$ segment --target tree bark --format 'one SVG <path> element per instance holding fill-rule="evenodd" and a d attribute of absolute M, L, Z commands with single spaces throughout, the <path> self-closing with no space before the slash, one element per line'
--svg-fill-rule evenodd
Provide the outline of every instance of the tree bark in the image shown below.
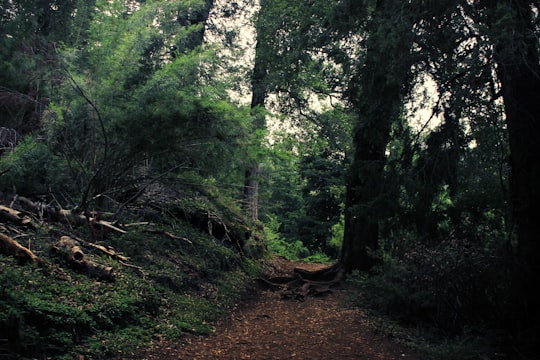
<path fill-rule="evenodd" d="M 518 256 L 522 263 L 517 282 L 521 288 L 517 290 L 523 295 L 524 311 L 529 322 L 538 328 L 540 320 L 540 298 L 537 288 L 540 281 L 540 241 L 538 237 L 538 226 L 540 222 L 540 212 L 538 208 L 540 201 L 540 66 L 538 39 L 531 8 L 533 2 L 524 0 L 509 1 L 485 2 L 493 12 L 489 20 L 495 47 L 494 55 L 497 73 L 501 86 L 509 135 L 511 172 L 510 185 L 513 218 L 517 227 L 516 232 L 518 243 Z M 503 39 L 500 35 L 501 22 L 506 27 Z"/>
<path fill-rule="evenodd" d="M 260 169 L 260 165 L 257 163 L 252 166 L 253 167 L 247 169 L 245 173 L 244 196 L 244 210 L 251 220 L 255 222 L 258 221 L 259 185 Z"/>
<path fill-rule="evenodd" d="M 255 135 L 255 139 L 258 132 L 266 129 L 266 121 L 265 116 L 260 109 L 264 109 L 267 92 L 266 78 L 267 74 L 267 63 L 262 51 L 262 42 L 258 39 L 255 50 L 255 62 L 251 80 L 251 86 L 252 92 L 251 105 L 253 120 L 252 130 Z M 260 170 L 259 157 L 257 154 L 257 148 L 262 144 L 256 143 L 255 154 L 248 154 L 248 157 L 254 157 L 248 165 L 245 172 L 244 193 L 244 211 L 250 218 L 254 222 L 258 221 L 259 184 Z M 267 6 L 268 1 L 262 0 L 260 3 L 262 7 Z"/>
<path fill-rule="evenodd" d="M 367 44 L 366 61 L 357 78 L 353 79 L 349 92 L 350 101 L 358 116 L 358 122 L 354 131 L 353 143 L 355 148 L 347 182 L 344 237 L 341 258 L 341 264 L 347 272 L 357 269 L 366 270 L 372 267 L 378 260 L 372 254 L 378 247 L 379 217 L 376 210 L 384 192 L 383 183 L 386 158 L 385 153 L 389 138 L 392 123 L 399 115 L 402 105 L 402 97 L 406 90 L 407 76 L 412 62 L 409 52 L 412 41 L 412 26 L 410 9 L 399 1 L 379 1 L 372 17 L 372 25 Z"/>

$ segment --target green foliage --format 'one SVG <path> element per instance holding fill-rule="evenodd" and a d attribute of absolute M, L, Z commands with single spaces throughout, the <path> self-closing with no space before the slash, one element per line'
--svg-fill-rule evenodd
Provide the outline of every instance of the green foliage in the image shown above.
<path fill-rule="evenodd" d="M 493 250 L 487 251 L 471 243 L 447 242 L 433 248 L 418 245 L 400 254 L 402 261 L 388 255 L 383 266 L 374 270 L 372 274 L 355 277 L 353 281 L 362 289 L 362 293 L 370 295 L 360 297 L 359 301 L 364 305 L 388 315 L 406 324 L 412 324 L 436 332 L 443 331 L 445 335 L 462 335 L 469 329 L 479 329 L 502 325 L 512 317 L 508 313 L 511 296 L 509 287 L 512 270 L 511 264 L 502 256 Z"/>
<path fill-rule="evenodd" d="M 63 356 L 81 354 L 97 358 L 109 357 L 120 352 L 128 353 L 146 345 L 157 336 L 167 339 L 177 338 L 186 333 L 209 334 L 212 330 L 210 323 L 238 301 L 248 279 L 246 269 L 251 273 L 258 271 L 252 262 L 245 263 L 237 252 L 217 244 L 215 239 L 184 223 L 176 223 L 164 229 L 188 237 L 192 240 L 192 244 L 162 236 L 132 231 L 118 238 L 108 238 L 109 244 L 130 258 L 129 262 L 141 267 L 140 271 L 126 267 L 111 259 L 99 258 L 93 254 L 87 254 L 98 261 L 114 267 L 118 280 L 113 283 L 100 282 L 80 274 L 58 268 L 52 263 L 53 269 L 18 265 L 13 259 L 0 256 L 0 306 L 3 310 L 0 315 L 0 336 L 9 340 L 19 354 L 27 356 L 52 356 L 59 359 Z"/>
<path fill-rule="evenodd" d="M 313 254 L 322 253 L 334 259 L 338 259 L 342 240 L 334 238 L 332 228 L 339 223 L 343 208 L 345 192 L 345 173 L 347 166 L 347 154 L 350 149 L 350 129 L 353 120 L 342 108 L 337 107 L 310 119 L 299 134 L 282 134 L 273 136 L 273 143 L 263 169 L 268 179 L 268 190 L 265 194 L 266 186 L 262 184 L 263 210 L 276 215 L 281 226 L 279 232 L 283 240 L 293 244 L 298 240 Z"/>
<path fill-rule="evenodd" d="M 277 215 L 268 215 L 268 219 L 265 224 L 264 229 L 266 242 L 267 241 L 269 250 L 276 254 L 283 256 L 288 259 L 293 260 L 298 260 L 309 255 L 309 250 L 305 247 L 301 241 L 297 240 L 292 242 L 283 239 L 279 233 L 279 229 L 281 225 L 278 221 Z"/>
<path fill-rule="evenodd" d="M 343 241 L 344 235 L 344 216 L 342 213 L 339 220 L 339 222 L 332 226 L 331 230 L 332 232 L 332 236 L 328 244 L 330 248 L 331 247 L 334 248 L 336 253 L 340 253 Z"/>
<path fill-rule="evenodd" d="M 226 191 L 234 192 L 243 173 L 239 169 L 246 152 L 244 147 L 252 118 L 248 111 L 233 105 L 227 98 L 218 80 L 203 86 L 201 64 L 214 62 L 212 49 L 201 51 L 202 35 L 209 4 L 203 1 L 145 2 L 135 9 L 120 1 L 97 1 L 95 5 L 79 2 L 73 30 L 82 38 L 74 42 L 46 43 L 39 53 L 55 64 L 54 71 L 36 74 L 46 66 L 39 65 L 40 58 L 30 58 L 25 72 L 29 78 L 54 78 L 54 90 L 45 104 L 27 103 L 41 111 L 34 116 L 40 123 L 30 130 L 37 130 L 32 136 L 48 139 L 41 146 L 41 155 L 35 159 L 48 158 L 42 164 L 48 171 L 42 171 L 25 154 L 11 160 L 3 158 L 4 167 L 15 165 L 17 171 L 10 171 L 10 176 L 1 179 L 4 184 L 13 183 L 28 193 L 49 191 L 62 192 L 63 196 L 76 202 L 85 202 L 95 197 L 112 201 L 123 201 L 125 192 L 142 179 L 171 173 L 171 177 L 188 169 L 195 171 L 206 180 L 227 180 Z M 5 56 L 1 60 L 16 66 L 14 47 L 10 40 L 6 40 Z M 94 12 L 87 17 L 94 19 L 89 25 L 78 14 L 88 14 L 90 7 Z M 11 113 L 29 114 L 17 103 L 18 109 L 6 108 Z M 19 116 L 12 124 L 18 129 L 24 118 Z M 32 100 L 23 93 L 14 92 L 18 99 Z M 31 85 L 42 90 L 48 82 Z M 24 164 L 32 176 L 28 177 L 22 169 Z M 21 152 L 30 152 L 29 148 L 21 146 Z M 19 87 L 29 86 L 23 80 Z M 59 189 L 58 184 L 68 185 Z"/>
<path fill-rule="evenodd" d="M 299 171 L 305 182 L 302 191 L 305 212 L 304 216 L 297 219 L 297 225 L 299 228 L 298 238 L 312 249 L 320 249 L 333 257 L 337 257 L 336 249 L 330 246 L 331 233 L 331 229 L 333 225 L 340 221 L 341 205 L 344 201 L 344 174 L 343 159 L 338 156 L 329 156 L 326 154 L 318 154 L 314 156 L 309 155 L 302 157 L 299 167 Z M 330 250 L 334 250 L 333 254 Z"/>
<path fill-rule="evenodd" d="M 69 180 L 69 168 L 67 163 L 60 157 L 54 154 L 45 143 L 27 136 L 16 148 L 13 152 L 9 152 L 0 158 L 0 172 L 7 172 L 0 179 L 0 189 L 7 191 L 15 190 L 16 193 L 25 194 L 56 192 L 62 192 L 68 190 L 72 190 L 72 184 Z"/>
<path fill-rule="evenodd" d="M 330 257 L 325 253 L 321 252 L 316 253 L 308 256 L 300 260 L 302 260 L 302 261 L 319 263 L 326 264 L 330 264 L 335 263 L 335 259 Z"/>
<path fill-rule="evenodd" d="M 281 225 L 278 221 L 278 215 L 267 215 L 267 220 L 264 224 L 264 231 L 265 239 L 268 245 L 268 249 L 273 253 L 277 255 L 282 256 L 290 260 L 300 260 L 319 263 L 330 263 L 334 260 L 325 253 L 321 251 L 315 252 L 306 247 L 301 240 L 291 240 L 283 238 L 280 232 Z"/>
<path fill-rule="evenodd" d="M 199 169 L 206 175 L 217 175 L 228 165 L 234 164 L 234 159 L 241 156 L 237 150 L 244 140 L 250 117 L 246 109 L 240 109 L 215 95 L 211 89 L 199 86 L 196 81 L 200 62 L 204 59 L 205 53 L 193 53 L 176 60 L 159 71 L 143 86 L 135 94 L 136 100 L 129 112 L 137 115 L 115 125 L 122 142 L 129 146 L 127 151 L 134 154 L 143 151 L 150 155 L 168 153 L 168 158 L 155 157 L 154 162 L 158 168 L 166 168 L 176 163 L 184 163 L 188 166 Z"/>

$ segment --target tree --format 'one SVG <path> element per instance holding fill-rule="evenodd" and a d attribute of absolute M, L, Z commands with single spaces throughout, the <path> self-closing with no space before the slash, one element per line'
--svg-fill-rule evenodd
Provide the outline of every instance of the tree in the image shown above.
<path fill-rule="evenodd" d="M 386 156 L 385 152 L 389 139 L 392 122 L 398 118 L 402 108 L 402 100 L 408 89 L 408 76 L 413 60 L 408 56 L 413 40 L 413 4 L 389 1 L 377 1 L 371 17 L 366 45 L 367 49 L 365 63 L 359 70 L 349 86 L 348 100 L 358 117 L 353 134 L 354 151 L 347 182 L 345 210 L 345 228 L 342 252 L 340 262 L 346 271 L 357 269 L 368 269 L 374 265 L 374 261 L 369 252 L 377 250 L 379 231 L 377 209 L 381 207 L 384 196 L 383 179 Z M 397 56 L 387 56 L 394 53 Z"/>
<path fill-rule="evenodd" d="M 521 330 L 538 327 L 539 296 L 534 286 L 539 280 L 539 243 L 533 225 L 539 221 L 536 209 L 539 193 L 537 189 L 540 153 L 538 126 L 540 115 L 540 70 L 538 32 L 538 4 L 531 1 L 481 1 L 475 2 L 449 1 L 442 4 L 423 2 L 416 12 L 388 10 L 380 23 L 377 15 L 398 2 L 378 2 L 372 18 L 364 67 L 356 79 L 361 100 L 356 107 L 360 116 L 354 139 L 355 149 L 348 186 L 346 225 L 342 262 L 346 269 L 368 269 L 373 263 L 365 250 L 377 248 L 380 220 L 390 206 L 383 202 L 389 198 L 383 188 L 388 136 L 392 119 L 398 118 L 405 94 L 418 70 L 430 73 L 437 83 L 440 96 L 435 112 L 441 115 L 442 124 L 425 136 L 425 143 L 413 155 L 414 172 L 423 180 L 414 207 L 421 232 L 434 240 L 442 237 L 436 232 L 445 221 L 432 206 L 438 198 L 447 200 L 444 216 L 449 217 L 452 229 L 445 235 L 453 239 L 464 237 L 476 242 L 481 236 L 479 227 L 476 233 L 466 232 L 462 222 L 488 221 L 481 216 L 504 211 L 506 179 L 505 166 L 506 145 L 505 136 L 501 134 L 501 105 L 504 111 L 510 150 L 510 185 L 511 203 L 516 232 L 518 260 L 512 286 L 514 311 L 519 312 Z M 389 46 L 386 38 L 377 38 L 377 30 L 385 29 L 385 25 L 391 27 L 385 32 L 391 39 L 401 39 L 402 48 Z M 498 255 L 505 254 L 509 260 L 510 241 L 504 246 L 497 247 Z M 393 15 L 407 26 L 394 35 L 390 29 L 399 29 L 400 23 L 391 23 Z M 511 226 L 497 236 L 512 241 Z M 383 57 L 389 53 L 406 65 L 402 67 Z M 494 239 L 479 244 L 495 252 Z M 485 184 L 495 184 L 495 192 L 487 192 Z M 494 234 L 500 224 L 488 224 Z M 374 125 L 365 118 L 378 120 Z M 404 34 L 415 38 L 409 42 Z M 481 200 L 474 204 L 474 197 Z"/>
<path fill-rule="evenodd" d="M 0 63 L 3 69 L 0 79 L 0 115 L 2 119 L 2 125 L 14 128 L 23 135 L 40 130 L 43 125 L 43 116 L 48 107 L 50 100 L 58 90 L 64 78 L 61 70 L 57 66 L 59 61 L 57 51 L 61 43 L 70 46 L 78 46 L 83 42 L 93 10 L 93 1 L 23 1 L 3 1 L 0 6 L 0 31 L 3 35 L 0 39 Z"/>
<path fill-rule="evenodd" d="M 479 1 L 480 9 L 475 15 L 480 27 L 483 23 L 487 27 L 486 32 L 493 45 L 493 55 L 503 100 L 509 137 L 510 150 L 512 215 L 517 226 L 518 255 L 522 262 L 518 277 L 518 292 L 523 295 L 524 304 L 522 309 L 527 325 L 533 325 L 537 330 L 540 319 L 540 297 L 534 285 L 540 281 L 540 243 L 538 239 L 536 227 L 540 220 L 537 209 L 540 199 L 540 192 L 537 185 L 540 181 L 540 101 L 540 67 L 538 35 L 538 3 L 534 1 L 504 1 Z"/>
<path fill-rule="evenodd" d="M 341 49 L 339 42 L 350 36 L 350 28 L 345 31 L 342 21 L 363 8 L 347 3 L 347 9 L 340 8 L 337 2 L 315 1 L 306 3 L 283 0 L 263 3 L 257 19 L 257 45 L 252 85 L 253 91 L 252 106 L 262 108 L 263 105 L 269 105 L 273 111 L 286 115 L 290 127 L 298 127 L 301 134 L 298 138 L 300 143 L 311 141 L 319 144 L 318 137 L 326 139 L 330 128 L 341 129 L 342 122 L 346 117 L 344 109 L 339 103 L 346 79 L 349 75 L 346 71 L 350 66 L 354 51 L 349 48 Z M 344 152 L 348 150 L 348 139 L 340 144 L 335 143 L 324 149 L 307 146 L 299 144 L 298 148 L 307 159 L 311 156 L 314 161 L 326 161 L 335 165 L 337 157 L 334 155 L 345 156 Z M 317 212 L 314 206 L 296 207 L 279 215 L 308 218 L 304 211 Z M 246 194 L 256 187 L 252 181 L 258 177 L 253 175 L 259 173 L 259 167 L 251 165 L 246 173 Z M 286 234 L 295 237 L 303 226 L 289 226 L 292 218 L 286 219 L 282 218 L 283 228 L 296 229 L 296 235 L 293 229 Z M 320 101 L 325 105 L 320 109 L 313 109 L 311 101 Z M 327 224 L 328 215 L 323 217 L 324 229 L 335 224 Z M 328 123 L 321 127 L 321 119 L 328 119 Z M 309 194 L 310 190 L 306 188 L 304 194 Z M 334 221 L 337 214 L 329 217 Z M 331 120 L 332 116 L 336 116 L 335 121 Z M 263 130 L 267 126 L 263 126 L 258 129 Z M 306 178 L 309 176 L 306 166 Z M 331 29 L 328 22 L 333 22 Z M 319 243 L 326 242 L 320 238 Z"/>
<path fill-rule="evenodd" d="M 255 148 L 254 154 L 247 155 L 254 158 L 249 160 L 245 171 L 243 203 L 244 210 L 254 222 L 259 220 L 259 183 L 261 175 L 260 157 L 258 149 L 262 148 L 262 135 L 266 133 L 266 122 L 265 105 L 268 92 L 268 83 L 267 75 L 268 71 L 267 56 L 267 46 L 263 38 L 264 33 L 264 19 L 265 13 L 270 5 L 269 1 L 265 0 L 260 0 L 260 8 L 256 24 L 257 42 L 256 40 L 254 67 L 251 76 L 251 104 L 250 104 L 252 116 L 252 138 L 255 143 L 253 148 Z"/>

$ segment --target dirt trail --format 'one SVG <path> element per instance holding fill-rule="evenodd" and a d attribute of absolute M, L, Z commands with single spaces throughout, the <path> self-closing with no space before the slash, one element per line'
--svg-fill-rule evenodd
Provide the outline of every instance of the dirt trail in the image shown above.
<path fill-rule="evenodd" d="M 227 319 L 216 325 L 216 332 L 210 336 L 190 336 L 178 343 L 165 343 L 157 345 L 135 359 L 145 359 L 174 360 L 181 359 L 192 360 L 225 359 L 229 360 L 252 359 L 260 360 L 267 359 L 281 360 L 286 359 L 324 360 L 337 359 L 386 359 L 420 359 L 412 351 L 398 344 L 383 334 L 377 334 L 373 321 L 360 310 L 345 307 L 342 300 L 348 290 L 343 287 L 326 296 L 315 298 L 311 297 L 302 302 L 294 300 L 282 300 L 279 292 L 261 291 L 246 305 L 240 307 Z M 307 270 L 317 270 L 321 265 L 289 262 L 282 259 L 276 259 L 274 265 L 275 275 L 291 275 L 293 267 L 300 267 Z"/>

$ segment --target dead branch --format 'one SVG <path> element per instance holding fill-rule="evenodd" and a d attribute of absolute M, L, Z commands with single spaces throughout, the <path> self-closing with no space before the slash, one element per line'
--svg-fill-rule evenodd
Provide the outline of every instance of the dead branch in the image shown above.
<path fill-rule="evenodd" d="M 19 211 L 3 205 L 0 205 L 0 219 L 10 222 L 16 225 L 28 227 L 34 229 L 38 227 L 29 216 L 25 215 Z"/>
<path fill-rule="evenodd" d="M 6 255 L 13 256 L 21 263 L 34 262 L 39 261 L 38 255 L 37 257 L 33 252 L 27 248 L 21 245 L 16 241 L 10 237 L 1 233 L 0 234 L 0 252 Z"/>
<path fill-rule="evenodd" d="M 143 278 L 143 280 L 146 276 L 142 267 L 141 267 L 134 265 L 126 263 L 122 261 L 119 261 L 120 264 L 126 267 L 131 268 L 138 270 L 141 274 Z"/>
<path fill-rule="evenodd" d="M 153 229 L 145 229 L 144 232 L 146 232 L 154 234 L 160 234 L 165 236 L 173 240 L 181 240 L 188 243 L 192 245 L 193 244 L 192 241 L 187 238 L 175 235 L 169 232 L 163 230 Z"/>
<path fill-rule="evenodd" d="M 77 237 L 73 238 L 81 245 L 86 248 L 89 248 L 97 250 L 109 256 L 114 259 L 121 261 L 128 261 L 130 260 L 126 257 L 118 253 L 113 249 L 104 247 L 104 246 L 89 242 L 86 241 Z"/>
<path fill-rule="evenodd" d="M 127 231 L 119 228 L 120 227 L 115 226 L 113 222 L 111 222 L 103 220 L 98 220 L 95 218 L 90 217 L 89 220 L 92 225 L 99 225 L 111 231 L 123 234 L 127 233 Z"/>
<path fill-rule="evenodd" d="M 129 227 L 142 226 L 146 226 L 152 224 L 149 222 L 134 222 L 136 223 L 123 224 L 123 227 L 127 228 Z"/>

